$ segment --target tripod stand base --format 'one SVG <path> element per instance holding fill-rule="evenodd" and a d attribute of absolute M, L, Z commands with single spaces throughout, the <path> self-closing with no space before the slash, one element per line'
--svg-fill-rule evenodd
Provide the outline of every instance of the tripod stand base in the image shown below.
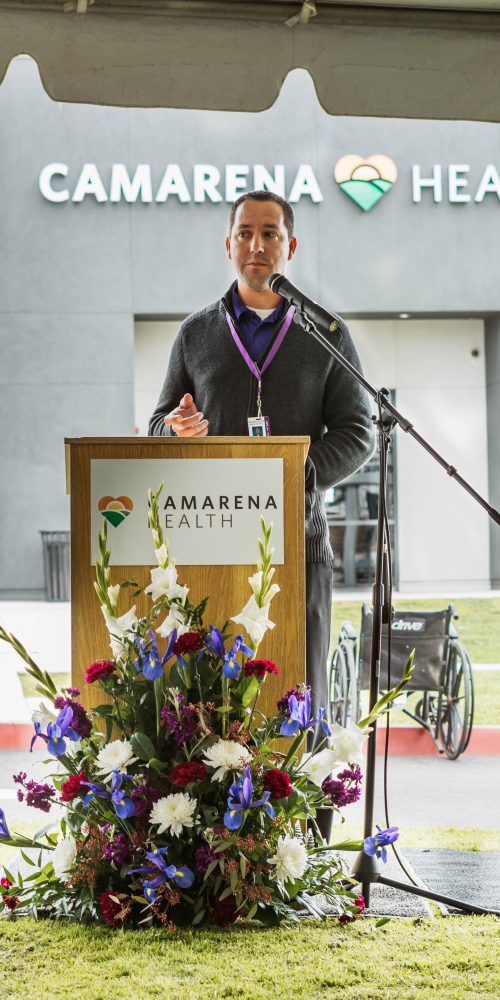
<path fill-rule="evenodd" d="M 383 875 L 377 858 L 368 856 L 361 851 L 355 859 L 351 873 L 351 877 L 362 884 L 362 890 L 366 905 L 369 906 L 370 896 L 370 886 L 375 883 L 393 888 L 407 893 L 438 902 L 470 913 L 500 916 L 500 911 L 486 908 L 439 894 L 431 891 L 426 888 L 398 881 Z"/>

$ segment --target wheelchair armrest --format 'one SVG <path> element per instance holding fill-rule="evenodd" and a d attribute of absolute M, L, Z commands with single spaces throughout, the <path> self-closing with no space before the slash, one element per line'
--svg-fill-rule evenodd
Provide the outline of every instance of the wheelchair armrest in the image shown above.
<path fill-rule="evenodd" d="M 448 609 L 451 615 L 455 620 L 459 620 L 459 615 L 455 605 L 451 603 L 450 602 Z"/>
<path fill-rule="evenodd" d="M 341 634 L 343 639 L 356 640 L 357 634 L 355 629 L 350 620 L 347 620 L 342 623 L 341 630 Z"/>

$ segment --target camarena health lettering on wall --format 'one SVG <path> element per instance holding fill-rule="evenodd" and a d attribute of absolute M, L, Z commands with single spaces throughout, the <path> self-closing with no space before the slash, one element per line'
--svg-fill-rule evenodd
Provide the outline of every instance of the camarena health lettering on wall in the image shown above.
<path fill-rule="evenodd" d="M 263 164 L 227 164 L 221 169 L 211 163 L 196 164 L 184 169 L 177 163 L 169 164 L 162 170 L 153 169 L 150 164 L 142 163 L 130 169 L 123 163 L 114 163 L 105 168 L 87 162 L 73 176 L 65 162 L 51 162 L 43 167 L 38 178 L 39 189 L 44 199 L 55 204 L 93 202 L 100 203 L 164 203 L 173 197 L 180 203 L 231 203 L 241 194 L 251 189 L 271 190 L 294 204 L 307 197 L 316 205 L 325 200 L 311 164 L 300 164 L 295 170 L 287 169 L 283 163 L 268 167 Z M 346 154 L 338 160 L 331 172 L 331 180 L 345 190 L 352 183 L 346 193 L 365 211 L 372 207 L 400 175 L 408 197 L 416 205 L 428 200 L 438 204 L 445 201 L 458 204 L 483 202 L 488 195 L 495 195 L 500 202 L 500 175 L 495 165 L 490 163 L 478 170 L 465 163 L 434 164 L 428 168 L 416 163 L 406 168 L 406 186 L 403 169 L 384 153 L 362 158 L 357 154 Z M 353 185 L 360 183 L 361 172 L 369 169 L 371 183 L 386 185 L 368 204 L 354 194 Z M 357 177 L 339 176 L 339 168 L 349 160 L 357 163 Z M 379 170 L 378 180 L 372 176 L 379 160 L 391 165 L 393 172 L 387 179 Z M 363 174 L 365 188 L 368 182 Z"/>
<path fill-rule="evenodd" d="M 91 460 L 91 564 L 95 565 L 98 548 L 98 534 L 104 519 L 108 525 L 112 565 L 153 565 L 155 560 L 148 520 L 148 490 L 157 488 L 164 481 L 164 487 L 160 496 L 160 513 L 164 530 L 169 539 L 172 555 L 180 565 L 252 565 L 257 559 L 257 540 L 261 533 L 260 518 L 273 522 L 274 564 L 284 564 L 283 459 L 250 458 L 246 459 L 138 459 Z"/>

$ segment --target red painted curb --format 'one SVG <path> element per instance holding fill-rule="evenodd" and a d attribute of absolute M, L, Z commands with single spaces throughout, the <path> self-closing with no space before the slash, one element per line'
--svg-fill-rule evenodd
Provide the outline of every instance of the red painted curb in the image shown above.
<path fill-rule="evenodd" d="M 421 727 L 390 727 L 389 752 L 391 756 L 413 756 L 436 755 L 438 751 L 428 731 Z M 500 726 L 479 726 L 473 728 L 469 744 L 465 753 L 471 756 L 492 756 L 500 754 Z M 385 750 L 385 727 L 379 727 L 377 731 L 377 754 L 383 754 Z"/>
<path fill-rule="evenodd" d="M 32 723 L 0 723 L 0 750 L 23 749 L 29 749 L 31 740 L 34 734 L 34 728 Z"/>
<path fill-rule="evenodd" d="M 391 756 L 411 756 L 434 755 L 438 752 L 432 739 L 427 731 L 421 727 L 394 727 L 390 729 L 389 751 Z M 500 755 L 500 726 L 484 726 L 473 728 L 470 741 L 466 753 L 472 756 L 487 756 Z M 34 733 L 33 725 L 29 723 L 0 723 L 0 750 L 6 750 L 29 749 L 30 743 Z M 377 732 L 377 754 L 383 754 L 385 750 L 385 727 L 378 727 Z"/>

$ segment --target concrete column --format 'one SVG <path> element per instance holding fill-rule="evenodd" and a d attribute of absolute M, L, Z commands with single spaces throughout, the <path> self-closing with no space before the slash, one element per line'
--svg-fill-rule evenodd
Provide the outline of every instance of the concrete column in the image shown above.
<path fill-rule="evenodd" d="M 500 349 L 500 315 L 496 315 L 485 322 L 486 379 L 488 446 L 489 490 L 489 500 L 496 508 L 500 509 Z M 490 543 L 491 577 L 492 587 L 500 588 L 500 527 L 490 520 Z"/>

